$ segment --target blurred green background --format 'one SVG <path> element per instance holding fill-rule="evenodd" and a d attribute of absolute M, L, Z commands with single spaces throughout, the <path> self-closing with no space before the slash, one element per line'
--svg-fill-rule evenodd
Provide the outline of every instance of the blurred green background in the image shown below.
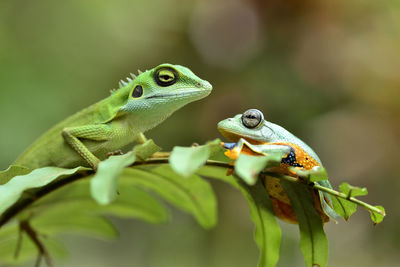
<path fill-rule="evenodd" d="M 220 137 L 216 129 L 217 122 L 252 107 L 262 110 L 267 120 L 280 124 L 307 142 L 320 156 L 330 174 L 331 183 L 336 187 L 343 181 L 369 188 L 367 202 L 384 205 L 388 215 L 381 225 L 375 227 L 370 223 L 367 212 L 360 210 L 348 222 L 330 223 L 325 227 L 330 241 L 330 266 L 399 266 L 400 232 L 400 213 L 396 211 L 400 202 L 400 177 L 398 169 L 400 138 L 400 1 L 348 0 L 325 1 L 297 0 L 280 1 L 244 0 L 171 1 L 161 0 L 67 1 L 39 0 L 35 1 L 3 0 L 0 4 L 0 110 L 1 117 L 0 168 L 4 169 L 39 135 L 61 119 L 109 95 L 109 90 L 117 87 L 118 80 L 139 69 L 148 69 L 165 62 L 189 66 L 197 75 L 213 83 L 214 89 L 210 96 L 179 111 L 161 125 L 147 134 L 167 151 L 175 145 L 188 145 Z M 215 229 L 207 231 L 200 228 L 188 215 L 175 211 L 171 224 L 156 226 L 130 220 L 114 220 L 121 233 L 120 239 L 114 242 L 102 242 L 88 238 L 65 235 L 65 241 L 70 252 L 69 258 L 57 261 L 57 266 L 147 266 L 151 267 L 208 266 L 256 266 L 258 253 L 252 238 L 253 227 L 246 204 L 239 192 L 222 183 L 213 182 L 219 201 L 219 224 Z M 298 227 L 282 223 L 284 237 L 279 266 L 304 266 L 298 245 Z"/>

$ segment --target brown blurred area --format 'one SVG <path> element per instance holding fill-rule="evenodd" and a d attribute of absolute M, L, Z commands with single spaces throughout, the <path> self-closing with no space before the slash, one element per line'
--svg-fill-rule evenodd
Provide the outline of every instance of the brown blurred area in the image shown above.
<path fill-rule="evenodd" d="M 330 244 L 329 266 L 398 266 L 400 243 L 400 214 L 397 206 L 400 201 L 400 177 L 397 164 L 400 145 L 400 1 L 346 0 L 329 1 L 193 0 L 189 1 L 139 0 L 94 1 L 6 0 L 0 2 L 0 111 L 1 117 L 0 166 L 3 170 L 39 135 L 61 119 L 109 95 L 109 90 L 117 87 L 118 80 L 139 69 L 148 69 L 164 62 L 184 65 L 213 84 L 214 90 L 210 96 L 179 111 L 161 125 L 147 134 L 167 151 L 174 146 L 205 142 L 220 136 L 216 129 L 217 122 L 251 108 L 262 109 L 267 120 L 280 124 L 308 143 L 320 156 L 330 175 L 331 183 L 336 187 L 343 181 L 368 188 L 369 194 L 364 201 L 385 206 L 388 215 L 382 224 L 375 227 L 370 223 L 368 213 L 361 209 L 347 222 L 329 223 L 326 228 Z M 257 266 L 257 250 L 252 238 L 253 227 L 246 204 L 239 192 L 222 183 L 212 182 L 219 199 L 219 225 L 210 231 L 202 230 L 189 216 L 175 210 L 170 225 L 155 226 L 136 221 L 114 220 L 121 232 L 121 240 L 105 243 L 84 237 L 64 236 L 71 257 L 57 262 L 57 266 L 220 266 Z M 296 226 L 283 223 L 283 239 L 280 266 L 304 266 L 298 246 L 298 231 Z"/>

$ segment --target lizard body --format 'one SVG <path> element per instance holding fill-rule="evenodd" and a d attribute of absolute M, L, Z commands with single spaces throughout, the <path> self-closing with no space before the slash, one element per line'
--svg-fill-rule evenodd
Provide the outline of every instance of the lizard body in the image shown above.
<path fill-rule="evenodd" d="M 47 166 L 67 167 L 89 166 L 96 170 L 100 160 L 105 159 L 109 152 L 113 152 L 136 140 L 142 142 L 144 138 L 143 133 L 159 124 L 175 111 L 187 104 L 207 96 L 213 88 L 210 83 L 197 77 L 194 73 L 187 68 L 180 65 L 162 64 L 152 69 L 141 73 L 136 78 L 133 74 L 132 79 L 128 78 L 128 82 L 120 81 L 120 88 L 112 93 L 109 97 L 98 102 L 69 117 L 56 125 L 42 135 L 24 152 L 17 159 L 14 164 L 32 169 Z"/>
<path fill-rule="evenodd" d="M 233 160 L 237 159 L 240 153 L 252 155 L 267 155 L 268 153 L 281 152 L 283 156 L 281 162 L 280 166 L 272 168 L 270 171 L 299 178 L 289 167 L 294 167 L 308 170 L 322 166 L 322 162 L 314 151 L 301 140 L 279 125 L 266 121 L 262 113 L 255 109 L 250 109 L 242 114 L 238 114 L 233 118 L 226 119 L 218 123 L 218 129 L 225 138 L 236 143 L 232 144 L 227 143 L 223 145 L 230 149 L 224 153 Z M 264 183 L 270 197 L 274 211 L 277 217 L 288 222 L 297 223 L 297 219 L 291 205 L 290 200 L 282 187 L 278 178 L 263 176 Z M 310 190 L 314 200 L 315 206 L 321 217 L 324 222 L 329 221 L 329 218 L 324 211 L 324 209 L 329 209 L 330 196 Z M 321 185 L 332 188 L 328 180 L 317 182 L 322 184 Z"/>

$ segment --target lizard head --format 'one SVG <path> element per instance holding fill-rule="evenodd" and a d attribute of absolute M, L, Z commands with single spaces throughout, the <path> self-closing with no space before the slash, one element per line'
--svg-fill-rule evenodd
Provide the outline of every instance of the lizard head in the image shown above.
<path fill-rule="evenodd" d="M 168 64 L 162 64 L 152 69 L 141 73 L 125 87 L 129 87 L 129 92 L 128 99 L 125 105 L 120 108 L 120 112 L 140 114 L 144 119 L 159 118 L 162 120 L 178 109 L 189 103 L 203 98 L 210 94 L 212 86 L 209 82 L 201 79 L 197 76 L 189 69 L 183 66 Z M 143 112 L 147 112 L 145 115 Z"/>
<path fill-rule="evenodd" d="M 242 114 L 238 114 L 232 118 L 228 118 L 219 122 L 218 125 L 218 129 L 222 135 L 231 141 L 236 142 L 241 138 L 243 138 L 253 144 L 257 144 L 267 142 L 274 134 L 273 130 L 264 119 L 263 113 L 256 109 L 249 109 Z"/>

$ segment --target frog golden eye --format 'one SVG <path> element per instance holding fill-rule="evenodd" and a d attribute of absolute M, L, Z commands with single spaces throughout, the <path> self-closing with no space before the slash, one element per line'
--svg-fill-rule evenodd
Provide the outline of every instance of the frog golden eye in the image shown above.
<path fill-rule="evenodd" d="M 249 109 L 243 113 L 241 118 L 243 125 L 247 128 L 254 128 L 260 126 L 264 119 L 263 113 L 260 111 L 256 109 Z"/>
<path fill-rule="evenodd" d="M 170 68 L 161 68 L 155 72 L 154 79 L 157 84 L 164 87 L 167 86 L 169 86 L 175 83 L 177 79 L 177 72 Z"/>

